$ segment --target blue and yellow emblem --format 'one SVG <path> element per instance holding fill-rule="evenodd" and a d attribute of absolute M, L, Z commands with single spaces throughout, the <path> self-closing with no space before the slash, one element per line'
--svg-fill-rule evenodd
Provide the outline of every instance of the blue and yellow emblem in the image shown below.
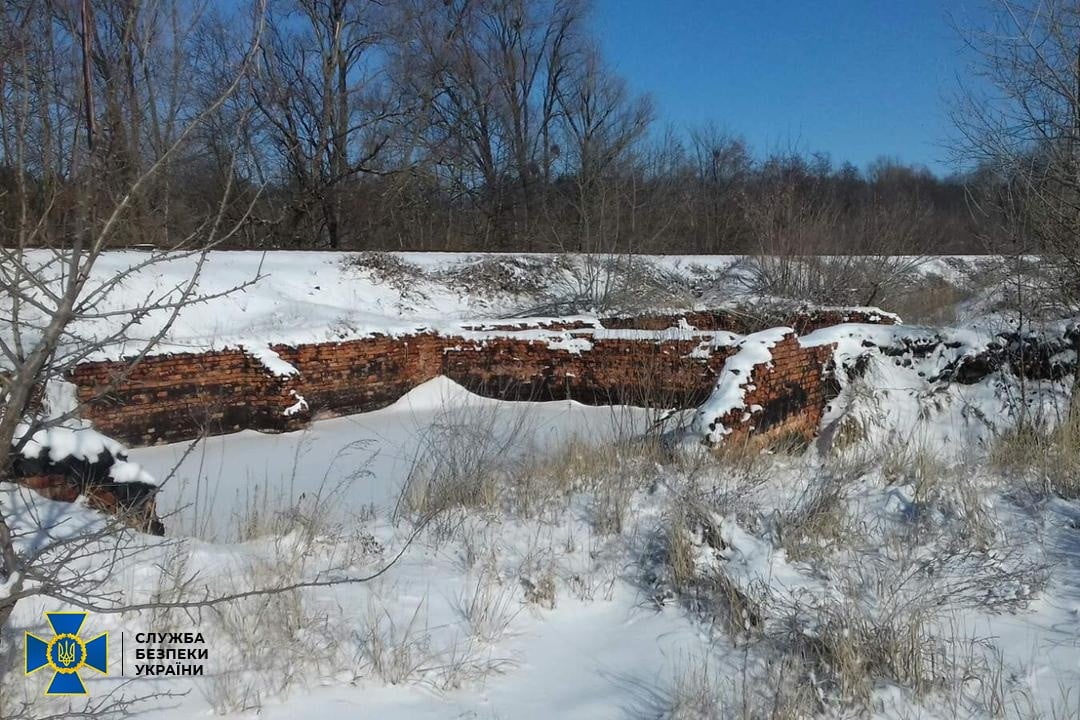
<path fill-rule="evenodd" d="M 28 675 L 47 666 L 53 670 L 53 676 L 45 695 L 82 695 L 88 693 L 79 675 L 80 669 L 89 668 L 103 674 L 107 673 L 108 650 L 107 645 L 107 632 L 85 642 L 78 634 L 87 616 L 87 612 L 46 612 L 45 615 L 55 635 L 50 641 L 40 638 L 28 632 L 25 633 L 25 671 Z"/>

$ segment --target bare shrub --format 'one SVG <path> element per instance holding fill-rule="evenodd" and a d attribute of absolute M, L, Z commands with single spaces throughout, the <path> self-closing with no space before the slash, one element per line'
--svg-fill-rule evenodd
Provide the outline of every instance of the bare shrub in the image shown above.
<path fill-rule="evenodd" d="M 418 281 L 427 278 L 423 268 L 392 253 L 379 251 L 367 251 L 361 253 L 346 255 L 341 262 L 343 268 L 367 273 L 378 283 L 387 285 L 400 294 L 404 301 L 425 297 L 423 292 L 418 289 Z"/>
<path fill-rule="evenodd" d="M 515 295 L 538 296 L 547 291 L 557 280 L 561 274 L 570 268 L 572 261 L 567 255 L 539 256 L 499 255 L 488 255 L 466 261 L 440 272 L 437 277 L 450 287 L 459 291 L 481 296 Z"/>
<path fill-rule="evenodd" d="M 684 275 L 666 270 L 645 257 L 631 254 L 600 254 L 573 255 L 563 272 L 556 276 L 537 304 L 522 309 L 521 315 L 575 315 L 585 313 L 609 314 L 638 313 L 659 308 L 673 308 L 688 307 L 693 304 L 693 294 Z"/>
<path fill-rule="evenodd" d="M 904 282 L 893 288 L 878 302 L 884 308 L 899 315 L 907 323 L 941 326 L 954 324 L 957 319 L 956 311 L 959 304 L 972 298 L 974 292 L 965 286 L 955 284 L 938 274 L 928 272 L 912 278 L 910 282 Z"/>
<path fill-rule="evenodd" d="M 396 286 L 405 282 L 414 280 L 424 274 L 421 267 L 389 252 L 377 251 L 366 251 L 359 253 L 346 255 L 341 262 L 344 267 L 370 273 L 378 281 Z"/>
<path fill-rule="evenodd" d="M 782 254 L 761 254 L 746 258 L 740 276 L 746 288 L 756 295 L 826 305 L 879 305 L 891 309 L 891 299 L 905 293 L 916 292 L 922 282 L 918 270 L 926 260 L 921 256 L 871 255 L 848 255 L 826 256 Z"/>

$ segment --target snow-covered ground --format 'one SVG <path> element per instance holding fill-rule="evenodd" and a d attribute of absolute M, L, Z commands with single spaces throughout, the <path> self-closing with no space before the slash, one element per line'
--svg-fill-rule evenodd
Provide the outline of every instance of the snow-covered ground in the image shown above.
<path fill-rule="evenodd" d="M 726 458 L 690 455 L 664 462 L 631 446 L 605 451 L 612 439 L 594 435 L 604 411 L 557 403 L 529 408 L 544 420 L 521 426 L 510 420 L 522 405 L 475 399 L 440 379 L 376 414 L 319 422 L 305 437 L 243 434 L 210 442 L 198 471 L 223 491 L 200 501 L 201 512 L 214 520 L 199 527 L 188 507 L 175 522 L 186 531 L 167 540 L 131 535 L 121 545 L 124 556 L 104 586 L 128 603 L 172 597 L 175 581 L 196 578 L 186 593 L 230 592 L 303 578 L 369 575 L 405 550 L 385 574 L 370 582 L 319 588 L 192 613 L 131 612 L 116 616 L 90 614 L 93 632 L 123 633 L 129 646 L 124 664 L 114 650 L 109 677 L 85 677 L 93 699 L 121 686 L 126 694 L 187 693 L 150 699 L 134 707 L 135 717 L 168 720 L 205 716 L 295 718 L 374 716 L 392 718 L 738 718 L 743 708 L 814 708 L 819 697 L 831 715 L 845 715 L 827 660 L 781 671 L 789 621 L 798 615 L 811 635 L 829 618 L 849 618 L 852 632 L 910 631 L 923 660 L 948 664 L 920 669 L 920 693 L 867 662 L 868 709 L 880 718 L 1043 717 L 1077 706 L 1080 666 L 1080 503 L 1025 495 L 1017 478 L 983 464 L 921 467 L 931 460 L 897 455 L 904 448 L 825 459 L 815 454 Z M 527 513 L 513 497 L 450 513 L 409 542 L 416 516 L 393 511 L 413 455 L 422 455 L 422 436 L 463 403 L 462 426 L 514 428 L 515 446 L 561 433 L 555 466 L 536 455 L 526 463 L 532 483 L 551 483 Z M 203 631 L 209 651 L 203 678 L 138 678 L 131 653 L 136 632 Z M 370 473 L 353 479 L 327 469 L 331 450 L 371 437 L 397 456 L 365 465 Z M 8 487 L 1 502 L 64 520 L 62 533 L 101 522 L 82 506 L 62 506 Z M 39 697 L 47 677 L 9 678 L 8 702 L 27 695 L 36 714 L 68 703 Z M 753 621 L 731 617 L 713 578 L 719 570 L 762 615 Z M 255 483 L 286 493 L 268 518 L 229 495 Z M 40 612 L 64 608 L 31 600 L 18 605 L 13 627 L 47 635 Z M 134 451 L 137 459 L 152 469 L 183 451 L 177 446 Z M 617 532 L 606 513 L 615 512 L 607 491 L 627 489 Z M 999 700 L 1016 709 L 1030 702 L 1042 715 L 992 711 Z M 690 571 L 673 558 L 679 538 L 689 554 Z M 346 492 L 318 494 L 320 485 L 349 481 Z M 580 474 L 567 489 L 552 478 Z M 586 444 L 565 447 L 575 429 Z M 191 454 L 176 477 L 193 471 Z M 794 704 L 782 691 L 810 697 Z"/>
<path fill-rule="evenodd" d="M 637 417 L 571 403 L 519 404 L 475 398 L 446 380 L 435 380 L 377 413 L 318 422 L 307 432 L 276 436 L 249 433 L 213 439 L 188 454 L 166 486 L 163 504 L 176 532 L 166 541 L 133 534 L 121 542 L 121 558 L 100 590 L 128 604 L 173 597 L 180 582 L 194 582 L 183 593 L 223 593 L 318 577 L 365 576 L 403 553 L 385 574 L 370 582 L 308 589 L 271 600 L 247 600 L 199 613 L 130 612 L 117 616 L 90 615 L 95 631 L 123 634 L 130 646 L 139 631 L 201 631 L 210 639 L 204 678 L 139 678 L 133 656 L 110 658 L 111 676 L 86 678 L 93 699 L 112 689 L 130 695 L 159 695 L 135 706 L 137 717 L 175 720 L 215 713 L 238 717 L 317 718 L 328 714 L 412 718 L 659 718 L 740 717 L 741 708 L 841 708 L 841 688 L 820 659 L 780 672 L 778 663 L 791 661 L 787 625 L 798 615 L 811 635 L 827 621 L 852 623 L 845 633 L 912 632 L 918 660 L 945 664 L 893 678 L 866 659 L 867 705 L 875 717 L 995 717 L 994 703 L 1030 704 L 1041 713 L 1077 711 L 1080 653 L 1080 503 L 1026 494 L 1022 480 L 984 463 L 948 464 L 896 445 L 824 458 L 816 454 L 724 458 L 693 454 L 663 460 L 625 443 Z M 398 507 L 403 485 L 435 445 L 446 455 L 472 452 L 476 438 L 490 434 L 489 453 L 506 481 L 501 498 L 449 513 L 409 542 L 417 516 Z M 82 506 L 59 505 L 9 487 L 1 500 L 29 525 L 42 516 L 57 519 L 59 536 L 102 521 Z M 41 714 L 61 701 L 39 698 L 46 677 L 8 680 L 8 702 L 26 697 Z M 179 445 L 136 450 L 133 457 L 161 476 L 188 448 Z M 44 634 L 41 611 L 62 608 L 30 601 L 19 603 L 13 626 Z M 720 571 L 757 616 L 735 616 L 715 583 Z M 513 479 L 543 485 L 527 512 L 514 494 Z M 511 447 L 530 456 L 519 466 L 504 450 Z M 202 477 L 203 496 L 190 495 L 195 477 Z M 683 543 L 689 567 L 679 565 L 677 543 Z M 621 511 L 609 492 L 624 489 Z M 98 562 L 93 552 L 75 563 Z"/>
<path fill-rule="evenodd" d="M 536 453 L 563 445 L 575 437 L 586 436 L 602 443 L 618 435 L 640 432 L 648 425 L 649 413 L 639 408 L 586 406 L 573 401 L 543 402 L 502 402 L 474 395 L 441 376 L 414 389 L 389 407 L 368 413 L 317 421 L 304 430 L 270 436 L 253 431 L 209 438 L 194 445 L 188 443 L 132 449 L 129 456 L 162 483 L 157 510 L 169 518 L 169 529 L 209 539 L 232 540 L 234 523 L 254 510 L 278 512 L 294 509 L 302 496 L 334 498 L 329 508 L 339 519 L 371 510 L 384 517 L 393 511 L 407 477 L 437 446 L 438 441 L 465 428 L 490 434 L 493 443 L 507 446 L 507 452 Z"/>
<path fill-rule="evenodd" d="M 153 256 L 136 250 L 105 253 L 94 266 L 86 294 L 96 299 L 90 313 L 72 323 L 69 340 L 76 344 L 109 337 L 132 318 L 129 312 L 153 299 L 175 298 L 200 267 L 193 295 L 213 299 L 181 309 L 152 352 L 161 353 L 248 346 L 256 354 L 269 344 L 330 341 L 382 333 L 398 333 L 432 329 L 456 332 L 461 322 L 512 317 L 565 316 L 569 306 L 574 312 L 677 309 L 756 303 L 760 299 L 748 290 L 746 258 L 735 256 L 653 256 L 634 258 L 537 255 L 494 255 L 459 253 L 372 253 L 213 251 L 199 266 L 199 256 Z M 149 338 L 155 338 L 172 315 L 165 307 L 143 317 L 90 357 L 116 357 L 141 351 Z M 931 258 L 912 264 L 918 271 L 962 283 L 986 261 L 971 257 Z M 32 250 L 27 260 L 38 264 L 40 277 L 63 277 L 60 259 Z M 985 313 L 977 298 L 964 302 L 964 321 Z M 26 307 L 23 332 L 33 335 L 35 308 Z M 4 341 L 10 328 L 5 322 L 0 328 Z"/>
<path fill-rule="evenodd" d="M 839 342 L 838 360 L 852 361 L 872 343 L 940 333 L 947 341 L 928 357 L 873 356 L 860 382 L 849 381 L 826 419 L 823 441 L 800 451 L 714 453 L 645 436 L 656 417 L 645 411 L 558 403 L 506 403 L 473 396 L 445 379 L 432 380 L 381 411 L 316 422 L 306 431 L 276 435 L 245 432 L 200 442 L 131 450 L 130 457 L 164 484 L 158 505 L 170 533 L 167 538 L 104 531 L 104 518 L 84 506 L 55 503 L 13 486 L 0 487 L 0 500 L 27 552 L 45 549 L 45 566 L 83 587 L 99 605 L 205 600 L 227 594 L 313 581 L 316 586 L 185 609 L 90 613 L 86 632 L 110 632 L 109 675 L 83 671 L 90 699 L 139 718 L 166 720 L 206 716 L 288 718 L 665 718 L 673 720 L 762 717 L 987 718 L 1080 718 L 1080 496 L 1055 492 L 1055 479 L 1080 468 L 1040 461 L 1021 467 L 992 456 L 998 437 L 1012 426 L 1017 387 L 996 374 L 967 386 L 932 382 L 933 373 L 991 340 L 990 298 L 966 298 L 956 316 L 979 319 L 978 327 L 956 330 L 855 326 L 819 331 L 803 342 Z M 259 276 L 255 286 L 181 313 L 160 351 L 243 345 L 260 355 L 269 344 L 401 332 L 541 311 L 580 274 L 548 278 L 546 288 L 512 292 L 514 265 L 482 292 L 460 283 L 483 257 L 394 254 L 410 268 L 400 283 L 387 268 L 344 266 L 340 255 L 313 253 L 214 253 L 199 288 L 210 295 Z M 74 609 L 70 604 L 33 597 L 19 601 L 0 651 L 8 673 L 0 687 L 0 717 L 46 717 L 83 709 L 81 698 L 42 698 L 48 673 L 22 674 L 21 632 L 49 635 L 42 611 Z M 200 677 L 138 676 L 143 632 L 203 633 Z M 652 258 L 667 271 L 720 282 L 739 258 Z M 1035 417 L 1052 417 L 1064 408 L 1066 382 L 1024 387 L 1023 402 Z M 191 269 L 185 260 L 126 283 L 126 299 L 177 283 Z M 932 272 L 959 280 L 978 259 L 930 260 Z M 681 297 L 685 304 L 714 305 L 735 284 Z M 140 254 L 107 253 L 99 272 L 119 273 Z M 150 338 L 157 320 L 150 317 L 134 329 Z M 72 337 L 101 332 L 89 323 Z"/>

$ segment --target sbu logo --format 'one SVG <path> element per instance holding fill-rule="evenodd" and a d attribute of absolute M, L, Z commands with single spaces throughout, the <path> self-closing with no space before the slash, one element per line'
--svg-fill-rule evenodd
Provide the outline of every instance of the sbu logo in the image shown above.
<path fill-rule="evenodd" d="M 55 636 L 49 641 L 25 632 L 25 673 L 30 674 L 48 666 L 54 671 L 53 676 L 45 695 L 84 695 L 87 691 L 79 675 L 80 669 L 89 668 L 103 674 L 107 673 L 107 632 L 85 642 L 79 635 L 79 631 L 87 616 L 86 612 L 46 612 L 46 616 Z"/>

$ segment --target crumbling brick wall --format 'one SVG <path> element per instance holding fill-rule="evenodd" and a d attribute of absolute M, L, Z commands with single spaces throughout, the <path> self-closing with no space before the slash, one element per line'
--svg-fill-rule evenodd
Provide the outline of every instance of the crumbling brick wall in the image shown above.
<path fill-rule="evenodd" d="M 716 375 L 730 351 L 724 348 L 715 349 L 708 355 L 694 354 L 701 344 L 701 339 L 589 339 L 591 349 L 576 351 L 551 346 L 545 341 L 505 337 L 457 346 L 445 353 L 442 374 L 478 394 L 502 399 L 525 400 L 547 400 L 570 399 L 593 405 L 625 404 L 642 406 L 691 407 L 702 401 L 712 389 Z"/>
<path fill-rule="evenodd" d="M 296 402 L 292 392 L 296 379 L 274 376 L 257 360 L 239 348 L 201 353 L 186 353 L 146 357 L 133 367 L 124 362 L 94 362 L 78 365 L 68 379 L 76 386 L 83 417 L 90 420 L 97 430 L 130 446 L 140 446 L 193 439 L 203 434 L 218 435 L 245 429 L 280 431 L 299 426 L 303 419 L 285 416 L 283 410 Z"/>
<path fill-rule="evenodd" d="M 607 329 L 630 329 L 661 330 L 677 326 L 682 322 L 699 330 L 724 330 L 743 335 L 774 327 L 790 327 L 800 334 L 806 334 L 815 330 L 844 323 L 862 323 L 891 325 L 897 322 L 897 316 L 870 308 L 844 308 L 772 313 L 767 309 L 761 314 L 723 310 L 690 311 L 677 314 L 657 314 L 609 317 L 601 319 L 600 324 Z"/>
<path fill-rule="evenodd" d="M 431 332 L 401 337 L 379 336 L 337 343 L 306 344 L 295 347 L 276 345 L 271 349 L 300 372 L 287 387 L 305 399 L 309 415 L 342 415 L 379 409 L 392 403 L 412 389 L 440 374 L 444 349 L 450 339 Z M 297 401 L 291 396 L 289 402 L 278 408 L 289 407 Z"/>
<path fill-rule="evenodd" d="M 89 506 L 118 517 L 120 521 L 139 530 L 159 535 L 164 535 L 164 526 L 157 513 L 155 496 L 158 488 L 154 485 L 137 481 L 119 482 L 110 477 L 110 470 L 118 460 L 126 460 L 126 455 L 115 456 L 105 448 L 94 458 L 65 457 L 55 461 L 47 450 L 35 457 L 15 454 L 7 475 L 8 479 L 33 490 L 46 498 L 63 502 L 73 502 L 81 495 Z"/>
<path fill-rule="evenodd" d="M 342 342 L 271 348 L 298 371 L 296 375 L 274 376 L 262 363 L 241 349 L 147 357 L 131 370 L 123 361 L 81 364 L 70 377 L 84 406 L 83 415 L 100 431 L 134 447 L 244 430 L 283 431 L 301 427 L 315 417 L 370 411 L 387 406 L 418 385 L 441 374 L 480 394 L 496 398 L 545 400 L 570 398 L 588 404 L 627 404 L 658 407 L 694 407 L 708 397 L 731 348 L 710 345 L 711 333 L 689 331 L 668 338 L 664 333 L 603 333 L 575 321 L 561 335 L 519 331 L 517 323 L 492 333 L 451 336 L 428 333 L 400 336 L 377 336 Z M 816 428 L 829 388 L 821 369 L 827 349 L 803 348 L 794 340 L 778 344 L 772 365 L 758 369 L 750 402 L 764 407 L 756 433 L 797 415 L 806 428 Z M 708 322 L 696 316 L 638 320 L 638 326 L 716 325 L 718 312 Z"/>

